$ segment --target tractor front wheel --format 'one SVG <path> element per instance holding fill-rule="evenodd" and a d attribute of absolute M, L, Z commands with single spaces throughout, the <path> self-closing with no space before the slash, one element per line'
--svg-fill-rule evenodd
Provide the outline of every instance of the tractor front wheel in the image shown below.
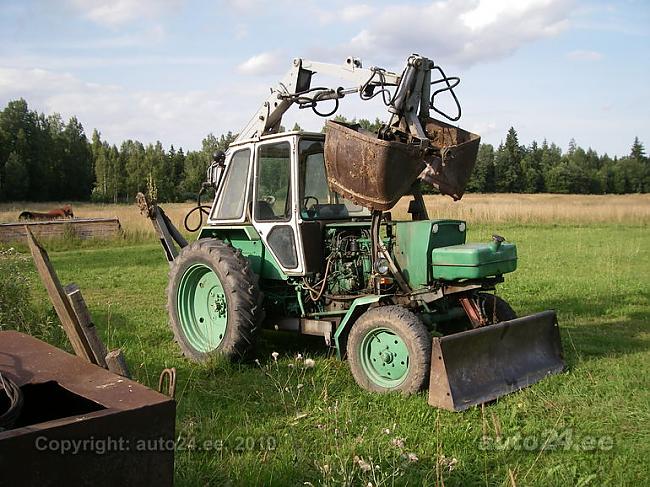
<path fill-rule="evenodd" d="M 351 371 L 357 383 L 364 389 L 375 392 L 388 392 L 397 391 L 407 394 L 413 394 L 425 387 L 430 371 L 431 349 L 431 337 L 426 327 L 416 315 L 401 306 L 392 305 L 374 308 L 364 313 L 353 325 L 347 342 L 347 355 Z"/>
<path fill-rule="evenodd" d="M 212 354 L 218 353 L 232 360 L 242 359 L 252 346 L 262 317 L 261 298 L 257 277 L 251 269 L 248 261 L 240 251 L 218 239 L 201 239 L 183 248 L 171 266 L 167 293 L 170 324 L 176 340 L 187 357 L 194 361 L 203 362 Z"/>

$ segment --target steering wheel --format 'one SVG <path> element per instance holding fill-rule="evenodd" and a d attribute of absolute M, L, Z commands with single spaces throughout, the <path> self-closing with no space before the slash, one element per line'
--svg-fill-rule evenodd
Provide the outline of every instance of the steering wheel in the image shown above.
<path fill-rule="evenodd" d="M 303 201 L 303 206 L 306 210 L 307 206 L 307 202 L 310 200 L 314 200 L 315 202 L 315 204 L 311 207 L 318 205 L 319 205 L 319 200 L 314 196 L 304 196 Z"/>
<path fill-rule="evenodd" d="M 313 196 L 304 196 L 303 201 L 303 205 L 302 205 L 307 214 L 308 218 L 313 218 L 315 217 L 317 212 L 315 207 L 320 204 L 317 198 Z M 310 200 L 314 200 L 316 202 L 309 208 L 307 207 L 308 203 Z"/>

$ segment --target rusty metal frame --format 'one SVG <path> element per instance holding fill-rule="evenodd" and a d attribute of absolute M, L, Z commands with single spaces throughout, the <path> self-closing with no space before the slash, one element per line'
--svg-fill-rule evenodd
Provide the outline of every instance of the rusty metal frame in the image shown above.
<path fill-rule="evenodd" d="M 113 486 L 117 485 L 140 486 L 171 486 L 173 482 L 175 423 L 175 401 L 142 385 L 115 374 L 27 335 L 13 331 L 2 331 L 0 335 L 0 371 L 23 389 L 43 385 L 55 385 L 71 397 L 77 397 L 93 406 L 90 411 L 65 415 L 67 404 L 44 398 L 36 405 L 26 397 L 24 407 L 39 411 L 48 419 L 31 425 L 25 412 L 17 420 L 15 429 L 0 432 L 0 484 L 14 487 L 32 485 L 46 486 L 73 485 Z M 86 446 L 74 454 L 47 448 L 47 444 L 62 445 L 73 441 Z M 101 454 L 91 447 L 100 444 L 109 445 L 112 440 L 114 448 Z"/>

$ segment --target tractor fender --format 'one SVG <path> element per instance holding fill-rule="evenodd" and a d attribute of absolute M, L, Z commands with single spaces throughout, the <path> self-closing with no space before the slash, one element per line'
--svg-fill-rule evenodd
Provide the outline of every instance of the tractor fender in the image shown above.
<path fill-rule="evenodd" d="M 366 311 L 371 305 L 391 296 L 392 295 L 367 295 L 355 299 L 341 321 L 334 334 L 334 342 L 336 349 L 337 356 L 340 360 L 343 358 L 345 351 L 345 342 L 351 327 L 358 317 Z"/>

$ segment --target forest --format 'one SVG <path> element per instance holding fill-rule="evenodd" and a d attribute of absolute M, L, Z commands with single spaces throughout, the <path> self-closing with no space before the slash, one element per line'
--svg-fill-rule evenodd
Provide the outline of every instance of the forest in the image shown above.
<path fill-rule="evenodd" d="M 182 147 L 165 149 L 160 142 L 144 144 L 136 140 L 125 140 L 118 146 L 103 140 L 96 128 L 88 138 L 80 121 L 72 116 L 66 123 L 58 113 L 47 115 L 30 109 L 24 98 L 9 102 L 0 113 L 0 201 L 60 201 L 65 200 L 107 202 L 132 201 L 138 191 L 155 188 L 159 202 L 184 201 L 194 197 L 205 177 L 205 171 L 215 150 L 225 150 L 237 135 L 230 132 L 217 137 L 211 133 L 203 139 L 200 150 L 184 152 Z M 511 127 L 499 147 L 481 143 L 475 168 L 467 188 L 468 192 L 607 194 L 650 193 L 650 161 L 639 138 L 634 136 L 629 154 L 623 157 L 600 155 L 590 148 L 582 149 L 572 139 L 566 152 L 554 143 L 534 141 L 527 146 L 520 144 L 516 130 Z M 378 118 L 373 122 L 361 118 L 357 123 L 369 130 L 375 130 L 382 124 Z"/>

